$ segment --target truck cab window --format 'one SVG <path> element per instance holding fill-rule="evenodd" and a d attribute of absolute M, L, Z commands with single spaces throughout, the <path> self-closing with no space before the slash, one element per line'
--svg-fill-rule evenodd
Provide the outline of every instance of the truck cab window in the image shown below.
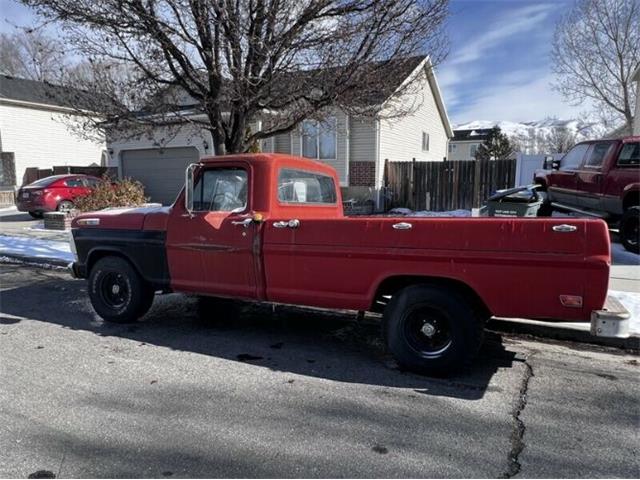
<path fill-rule="evenodd" d="M 336 204 L 336 193 L 333 178 L 328 176 L 316 173 L 289 169 L 282 169 L 279 174 L 278 181 L 278 200 L 283 203 Z"/>
<path fill-rule="evenodd" d="M 562 158 L 560 170 L 569 170 L 578 168 L 581 164 L 585 154 L 589 147 L 589 144 L 579 144 L 574 147 Z"/>
<path fill-rule="evenodd" d="M 635 143 L 628 143 L 624 145 L 619 155 L 618 160 L 618 166 L 638 166 L 640 163 L 640 141 Z"/>
<path fill-rule="evenodd" d="M 210 211 L 239 212 L 245 210 L 247 202 L 247 189 L 248 183 L 247 174 L 245 170 L 238 168 L 221 168 L 205 170 L 198 180 L 194 188 L 194 192 L 193 205 L 194 211 Z"/>
<path fill-rule="evenodd" d="M 613 142 L 607 142 L 603 143 L 599 143 L 595 144 L 591 152 L 586 161 L 585 165 L 586 167 L 597 168 L 601 167 L 604 160 L 607 156 L 609 152 L 613 145 Z"/>

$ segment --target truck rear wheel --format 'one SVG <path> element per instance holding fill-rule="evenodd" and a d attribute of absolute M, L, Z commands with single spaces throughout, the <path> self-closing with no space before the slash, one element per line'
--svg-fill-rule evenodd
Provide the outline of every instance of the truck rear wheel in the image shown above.
<path fill-rule="evenodd" d="M 402 367 L 415 372 L 440 376 L 448 375 L 459 369 L 477 354 L 483 339 L 483 322 L 478 317 L 468 301 L 461 295 L 441 287 L 425 285 L 417 285 L 405 288 L 392 297 L 384 312 L 383 323 L 383 331 L 388 348 Z"/>
<path fill-rule="evenodd" d="M 154 296 L 154 291 L 125 259 L 113 255 L 99 259 L 91 270 L 89 277 L 89 296 L 93 307 L 97 314 L 106 321 L 117 323 L 127 323 L 135 321 L 141 317 L 148 311 L 152 304 Z"/>
<path fill-rule="evenodd" d="M 639 228 L 640 224 L 640 206 L 636 206 L 627 209 L 622 217 L 620 225 L 620 234 L 621 242 L 625 249 L 634 253 L 640 253 L 640 244 L 639 240 L 640 232 Z"/>

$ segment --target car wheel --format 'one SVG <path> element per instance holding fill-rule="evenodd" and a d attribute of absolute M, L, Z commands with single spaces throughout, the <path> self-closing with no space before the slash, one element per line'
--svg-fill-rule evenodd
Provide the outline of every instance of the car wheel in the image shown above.
<path fill-rule="evenodd" d="M 93 307 L 97 314 L 106 321 L 118 323 L 127 323 L 135 321 L 144 315 L 150 309 L 154 296 L 154 291 L 139 275 L 134 269 L 129 262 L 122 258 L 113 256 L 109 256 L 98 260 L 91 270 L 89 277 L 89 296 Z"/>
<path fill-rule="evenodd" d="M 621 242 L 625 249 L 634 253 L 640 253 L 640 243 L 639 239 L 640 233 L 640 206 L 636 206 L 627 209 L 622 217 L 620 225 L 620 234 Z"/>
<path fill-rule="evenodd" d="M 58 212 L 67 213 L 74 209 L 74 203 L 68 200 L 63 200 L 58 204 L 57 209 Z"/>
<path fill-rule="evenodd" d="M 401 366 L 414 372 L 438 376 L 448 375 L 458 370 L 477 354 L 483 340 L 484 324 L 464 296 L 437 286 L 418 285 L 405 288 L 392 297 L 384 312 L 383 321 L 383 333 L 389 350 Z"/>
<path fill-rule="evenodd" d="M 39 219 L 43 218 L 43 212 L 31 211 L 28 212 L 28 213 L 31 217 L 35 219 Z"/>

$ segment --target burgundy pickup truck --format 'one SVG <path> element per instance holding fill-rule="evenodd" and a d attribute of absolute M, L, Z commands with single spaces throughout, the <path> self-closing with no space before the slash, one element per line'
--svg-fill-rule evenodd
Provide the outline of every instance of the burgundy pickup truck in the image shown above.
<path fill-rule="evenodd" d="M 157 292 L 185 292 L 209 298 L 218 297 L 383 313 L 383 332 L 389 350 L 404 367 L 421 372 L 444 375 L 471 359 L 481 346 L 485 322 L 492 316 L 591 322 L 594 335 L 623 336 L 629 313 L 607 298 L 610 260 L 610 246 L 606 223 L 598 219 L 430 218 L 344 217 L 336 172 L 327 165 L 287 155 L 257 154 L 205 158 L 187 169 L 186 186 L 171 207 L 115 209 L 81 215 L 73 221 L 72 235 L 77 261 L 71 266 L 75 277 L 88 278 L 90 299 L 96 312 L 108 322 L 134 322 L 148 311 Z"/>
<path fill-rule="evenodd" d="M 639 235 L 640 203 L 640 136 L 611 140 L 600 140 L 583 142 L 576 145 L 558 162 L 552 171 L 537 171 L 534 177 L 534 183 L 540 184 L 546 192 L 547 198 L 538 215 L 549 216 L 554 210 L 575 213 L 602 218 L 615 227 L 619 227 L 621 243 L 629 251 L 640 253 Z"/>

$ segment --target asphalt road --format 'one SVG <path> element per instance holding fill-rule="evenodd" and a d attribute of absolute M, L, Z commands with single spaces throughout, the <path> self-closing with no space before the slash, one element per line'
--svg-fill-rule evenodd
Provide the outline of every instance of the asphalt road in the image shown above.
<path fill-rule="evenodd" d="M 475 367 L 451 379 L 432 379 L 402 372 L 383 351 L 374 317 L 357 324 L 349 314 L 266 306 L 241 306 L 241 316 L 206 326 L 195 317 L 195 299 L 177 295 L 160 297 L 142 322 L 132 325 L 107 325 L 96 317 L 86 299 L 85 282 L 71 279 L 66 272 L 0 264 L 0 477 L 25 477 L 43 470 L 62 477 L 634 477 L 640 477 L 640 382 L 637 357 L 618 351 L 537 342 L 490 333 Z"/>

